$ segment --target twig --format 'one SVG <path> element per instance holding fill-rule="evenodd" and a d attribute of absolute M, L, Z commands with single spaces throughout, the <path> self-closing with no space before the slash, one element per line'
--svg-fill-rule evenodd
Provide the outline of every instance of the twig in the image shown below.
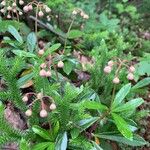
<path fill-rule="evenodd" d="M 43 27 L 57 35 L 61 37 L 62 38 L 66 39 L 66 34 L 65 33 L 61 33 L 56 31 L 51 24 L 46 24 L 41 21 L 38 19 L 35 18 L 37 17 L 31 16 L 28 17 L 38 23 L 39 26 Z"/>

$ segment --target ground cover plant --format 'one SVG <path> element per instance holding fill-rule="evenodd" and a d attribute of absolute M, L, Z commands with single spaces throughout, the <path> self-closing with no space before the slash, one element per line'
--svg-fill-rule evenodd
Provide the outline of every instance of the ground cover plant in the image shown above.
<path fill-rule="evenodd" d="M 150 35 L 147 16 L 149 16 L 149 1 L 119 0 L 93 0 L 81 1 L 71 0 L 45 0 L 41 1 L 33 0 L 2 0 L 0 3 L 0 146 L 2 150 L 8 149 L 13 150 L 117 150 L 128 150 L 139 149 L 148 150 L 150 139 L 149 123 L 150 79 L 150 54 L 149 45 Z"/>

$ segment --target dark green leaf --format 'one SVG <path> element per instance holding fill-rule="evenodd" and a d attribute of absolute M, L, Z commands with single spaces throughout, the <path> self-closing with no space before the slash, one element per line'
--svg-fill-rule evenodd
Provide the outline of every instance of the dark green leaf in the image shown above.
<path fill-rule="evenodd" d="M 112 113 L 113 118 L 118 129 L 120 131 L 123 136 L 130 140 L 133 140 L 133 134 L 129 128 L 129 126 L 125 120 L 121 117 L 118 115 L 114 113 Z"/>
<path fill-rule="evenodd" d="M 129 111 L 136 109 L 137 107 L 141 105 L 144 101 L 142 98 L 138 98 L 134 99 L 120 106 L 113 109 L 112 111 L 115 112 Z"/>
<path fill-rule="evenodd" d="M 64 134 L 60 134 L 57 139 L 56 148 L 56 150 L 66 150 L 67 148 L 68 138 L 67 137 L 67 133 L 65 132 Z"/>
<path fill-rule="evenodd" d="M 19 43 L 22 44 L 23 42 L 23 40 L 19 33 L 13 26 L 9 25 L 8 28 L 8 32 L 10 32 Z"/>
<path fill-rule="evenodd" d="M 82 106 L 88 109 L 102 110 L 108 110 L 107 106 L 104 105 L 99 102 L 93 101 L 84 101 L 82 105 L 84 105 Z"/>
<path fill-rule="evenodd" d="M 28 57 L 35 58 L 38 57 L 34 54 L 29 52 L 27 52 L 20 50 L 13 50 L 12 52 L 18 56 L 23 57 Z"/>
<path fill-rule="evenodd" d="M 80 30 L 71 30 L 69 33 L 69 37 L 67 38 L 72 39 L 73 39 L 81 37 L 83 34 Z"/>
<path fill-rule="evenodd" d="M 141 88 L 145 86 L 150 85 L 150 77 L 148 77 L 140 81 L 134 86 L 132 88 L 133 90 Z"/>
<path fill-rule="evenodd" d="M 77 123 L 77 125 L 81 127 L 82 128 L 81 132 L 82 131 L 86 129 L 96 122 L 97 120 L 98 122 L 99 117 L 90 117 L 92 118 L 84 119 L 82 120 Z"/>
<path fill-rule="evenodd" d="M 54 147 L 52 146 L 54 146 L 54 143 L 50 142 L 43 142 L 38 144 L 37 144 L 31 149 L 34 150 L 44 150 L 50 146 Z M 53 149 L 53 150 L 54 150 L 55 149 Z"/>
<path fill-rule="evenodd" d="M 120 104 L 129 92 L 131 88 L 131 84 L 129 84 L 131 83 L 127 84 L 120 89 L 118 93 L 117 93 L 115 98 L 112 104 L 112 108 L 114 108 Z"/>
<path fill-rule="evenodd" d="M 19 149 L 22 150 L 30 150 L 30 148 L 28 142 L 24 139 L 23 138 L 20 142 Z"/>
<path fill-rule="evenodd" d="M 59 43 L 52 45 L 44 54 L 44 56 L 48 56 L 46 55 L 51 54 L 60 48 L 61 44 Z"/>
<path fill-rule="evenodd" d="M 47 140 L 51 140 L 50 137 L 50 135 L 47 130 L 44 129 L 36 125 L 32 127 L 33 132 L 37 134 L 43 138 Z"/>
<path fill-rule="evenodd" d="M 28 50 L 31 52 L 33 52 L 35 48 L 36 44 L 37 41 L 36 36 L 34 32 L 30 33 L 27 37 L 27 42 Z"/>
<path fill-rule="evenodd" d="M 96 136 L 103 139 L 106 139 L 114 141 L 125 144 L 132 146 L 142 146 L 147 144 L 147 142 L 141 137 L 137 135 L 134 135 L 133 140 L 132 141 L 127 139 L 128 138 L 125 138 L 120 135 L 110 135 L 100 134 L 98 135 L 94 135 Z"/>
<path fill-rule="evenodd" d="M 66 61 L 64 64 L 63 70 L 68 76 L 70 74 L 73 69 L 73 64 L 70 62 Z"/>

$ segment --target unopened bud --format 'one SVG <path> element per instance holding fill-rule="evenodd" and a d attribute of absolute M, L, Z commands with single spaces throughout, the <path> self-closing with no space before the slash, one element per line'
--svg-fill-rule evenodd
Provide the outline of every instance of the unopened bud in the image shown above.
<path fill-rule="evenodd" d="M 119 78 L 117 77 L 116 76 L 113 80 L 114 85 L 115 84 L 119 84 L 120 82 Z"/>
<path fill-rule="evenodd" d="M 32 110 L 28 109 L 25 113 L 26 116 L 30 117 L 32 114 Z"/>
<path fill-rule="evenodd" d="M 134 75 L 131 73 L 130 72 L 127 76 L 128 81 L 129 80 L 133 80 L 134 79 Z"/>
<path fill-rule="evenodd" d="M 55 102 L 54 104 L 53 102 L 50 106 L 50 110 L 55 110 L 56 108 Z"/>
<path fill-rule="evenodd" d="M 104 72 L 108 74 L 112 71 L 112 68 L 110 66 L 106 66 L 104 69 Z"/>
<path fill-rule="evenodd" d="M 60 68 L 63 68 L 64 67 L 64 63 L 61 61 L 59 61 L 57 65 L 59 69 Z"/>
<path fill-rule="evenodd" d="M 48 114 L 46 110 L 44 109 L 43 108 L 40 112 L 40 117 L 45 118 L 43 117 L 47 117 Z"/>

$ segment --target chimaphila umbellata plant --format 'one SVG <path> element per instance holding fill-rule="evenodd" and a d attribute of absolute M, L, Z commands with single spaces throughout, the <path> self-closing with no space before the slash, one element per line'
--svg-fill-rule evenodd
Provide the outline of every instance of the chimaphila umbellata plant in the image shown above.
<path fill-rule="evenodd" d="M 135 84 L 134 79 L 135 81 L 134 73 L 136 73 L 136 68 L 131 61 L 131 59 L 126 59 L 126 56 L 121 57 L 123 50 L 127 48 L 127 44 L 123 41 L 124 39 L 113 33 L 113 36 L 118 38 L 116 49 L 119 51 L 114 50 L 110 51 L 109 48 L 110 44 L 108 43 L 107 38 L 100 40 L 100 45 L 92 49 L 93 55 L 92 68 L 86 70 L 90 75 L 90 79 L 85 83 L 80 83 L 78 87 L 73 84 L 71 76 L 74 76 L 78 70 L 82 70 L 81 65 L 82 61 L 75 58 L 71 52 L 75 47 L 69 41 L 71 29 L 76 22 L 75 18 L 78 14 L 85 19 L 91 19 L 82 9 L 74 9 L 71 16 L 71 23 L 65 37 L 64 42 L 55 44 L 56 42 L 50 41 L 50 43 L 43 38 L 39 39 L 38 31 L 30 33 L 26 36 L 22 36 L 21 32 L 20 32 L 12 26 L 9 26 L 7 30 L 9 35 L 11 34 L 10 38 L 4 37 L 2 44 L 6 44 L 9 48 L 8 51 L 5 47 L 1 49 L 0 61 L 0 74 L 6 87 L 0 91 L 0 96 L 2 103 L 0 105 L 1 116 L 0 133 L 0 144 L 3 145 L 10 142 L 14 142 L 18 143 L 20 149 L 34 149 L 32 150 L 43 149 L 59 150 L 66 149 L 72 150 L 81 149 L 105 149 L 105 147 L 113 141 L 127 145 L 134 146 L 142 146 L 148 143 L 143 138 L 137 135 L 137 131 L 139 128 L 135 122 L 137 109 L 145 101 L 135 93 L 148 84 L 148 78 L 143 79 Z M 20 112 L 27 124 L 27 128 L 23 131 L 14 130 L 7 122 L 3 112 L 5 111 L 4 106 L 8 102 L 13 104 Z M 24 8 L 23 9 L 26 13 L 38 8 L 36 15 L 41 20 L 46 11 L 44 3 L 25 3 L 25 1 L 19 1 Z M 75 38 L 74 43 L 78 41 L 83 36 L 73 35 Z"/>

